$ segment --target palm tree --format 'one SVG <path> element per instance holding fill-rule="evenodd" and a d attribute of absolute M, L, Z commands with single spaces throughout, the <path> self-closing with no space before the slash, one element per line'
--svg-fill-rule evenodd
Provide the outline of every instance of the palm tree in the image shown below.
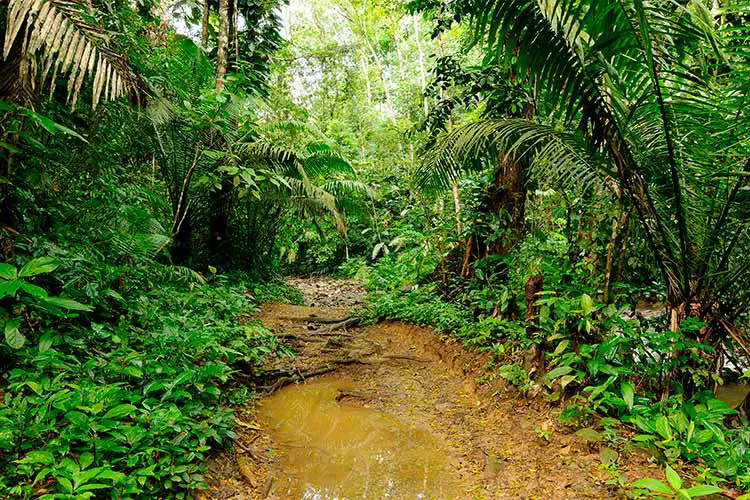
<path fill-rule="evenodd" d="M 750 308 L 750 247 L 748 203 L 750 199 L 750 120 L 744 100 L 750 83 L 750 33 L 740 6 L 726 6 L 715 16 L 701 0 L 686 3 L 594 0 L 467 0 L 461 4 L 489 61 L 512 66 L 516 74 L 530 74 L 544 93 L 546 123 L 526 119 L 486 120 L 463 127 L 444 138 L 427 159 L 422 171 L 423 183 L 442 182 L 456 177 L 470 159 L 484 156 L 489 149 L 526 156 L 539 177 L 555 177 L 563 183 L 602 183 L 621 193 L 633 210 L 660 270 L 666 289 L 672 331 L 689 315 L 702 319 L 706 324 L 697 339 L 712 344 L 719 354 L 729 336 L 745 346 L 733 324 Z"/>
<path fill-rule="evenodd" d="M 244 145 L 241 149 L 240 157 L 243 165 L 250 166 L 263 174 L 264 179 L 258 183 L 258 189 L 254 196 L 248 196 L 236 205 L 234 228 L 236 237 L 230 239 L 237 249 L 231 255 L 241 255 L 246 261 L 238 264 L 251 269 L 267 268 L 268 261 L 275 249 L 274 243 L 282 222 L 287 216 L 316 223 L 319 218 L 331 218 L 342 238 L 346 239 L 346 225 L 343 214 L 366 205 L 366 200 L 374 196 L 373 191 L 366 185 L 356 179 L 356 173 L 348 161 L 325 143 L 315 141 L 300 149 L 280 147 L 260 138 Z"/>

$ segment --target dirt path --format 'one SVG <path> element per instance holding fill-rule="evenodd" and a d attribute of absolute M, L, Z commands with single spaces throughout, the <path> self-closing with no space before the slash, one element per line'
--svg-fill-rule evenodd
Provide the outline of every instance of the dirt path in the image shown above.
<path fill-rule="evenodd" d="M 276 393 L 238 412 L 236 453 L 223 455 L 210 464 L 209 487 L 203 496 L 214 499 L 253 499 L 416 498 L 408 495 L 344 494 L 334 491 L 300 494 L 294 484 L 311 480 L 307 477 L 295 477 L 312 464 L 324 469 L 328 459 L 332 471 L 342 451 L 333 451 L 337 436 L 307 425 L 326 425 L 315 414 L 299 413 L 285 429 L 274 421 L 274 411 L 313 411 L 295 402 L 295 387 L 305 387 L 326 410 L 343 410 L 344 416 L 336 425 L 360 426 L 368 418 L 388 419 L 386 426 L 406 430 L 395 435 L 378 433 L 374 445 L 386 447 L 388 438 L 398 439 L 395 455 L 406 455 L 413 440 L 419 438 L 412 452 L 429 451 L 431 474 L 424 465 L 425 494 L 415 496 L 426 500 L 473 499 L 582 499 L 625 498 L 611 483 L 612 476 L 601 465 L 598 449 L 557 427 L 555 419 L 539 400 L 532 405 L 499 391 L 496 382 L 477 385 L 476 380 L 487 374 L 485 356 L 465 350 L 453 340 L 440 340 L 432 330 L 394 321 L 358 328 L 346 323 L 348 308 L 330 304 L 357 304 L 362 294 L 356 284 L 309 280 L 295 283 L 316 307 L 270 304 L 263 309 L 260 319 L 288 342 L 298 355 L 293 359 L 275 359 L 266 367 L 274 376 L 270 389 Z M 618 471 L 632 478 L 659 474 L 637 456 L 621 457 Z M 288 441 L 295 431 L 302 436 L 303 442 L 319 450 L 309 455 L 299 454 L 300 445 Z M 446 496 L 430 492 L 428 483 L 438 481 Z M 330 402 L 319 399 L 332 387 L 338 388 Z M 304 386 L 286 385 L 304 378 L 314 380 Z M 344 445 L 346 453 L 360 445 L 358 440 Z M 341 481 L 358 477 L 351 470 Z"/>

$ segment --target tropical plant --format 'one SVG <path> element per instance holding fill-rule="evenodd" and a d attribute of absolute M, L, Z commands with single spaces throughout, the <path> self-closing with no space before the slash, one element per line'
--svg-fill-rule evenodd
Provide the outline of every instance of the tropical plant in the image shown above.
<path fill-rule="evenodd" d="M 659 480 L 650 478 L 644 478 L 631 483 L 630 487 L 634 489 L 646 489 L 654 493 L 659 497 L 664 497 L 675 498 L 681 500 L 689 500 L 695 498 L 712 495 L 723 492 L 721 488 L 710 485 L 697 485 L 690 487 L 684 487 L 682 479 L 671 467 L 667 466 L 666 471 L 667 484 Z"/>
<path fill-rule="evenodd" d="M 311 221 L 315 226 L 320 218 L 330 218 L 341 237 L 345 239 L 347 230 L 343 215 L 346 210 L 353 211 L 374 194 L 371 188 L 356 179 L 356 173 L 348 161 L 328 145 L 322 142 L 312 142 L 300 149 L 275 146 L 260 138 L 240 146 L 240 164 L 261 173 L 256 196 L 247 196 L 238 206 L 236 230 L 239 246 L 251 251 L 243 254 L 252 267 L 268 261 L 269 251 L 275 250 L 274 242 L 283 221 L 292 218 Z"/>
<path fill-rule="evenodd" d="M 34 100 L 36 84 L 49 82 L 50 94 L 54 93 L 58 74 L 68 76 L 67 99 L 75 106 L 86 78 L 93 78 L 92 107 L 96 107 L 100 100 L 114 100 L 133 91 L 136 88 L 127 63 L 122 55 L 111 49 L 108 45 L 110 34 L 97 23 L 97 15 L 92 6 L 73 0 L 11 0 L 8 5 L 3 53 L 4 62 L 0 67 L 0 98 L 30 103 Z M 19 33 L 23 41 L 18 43 Z"/>
<path fill-rule="evenodd" d="M 707 324 L 698 335 L 719 350 L 729 336 L 743 344 L 732 324 L 750 307 L 749 262 L 745 257 L 749 246 L 747 202 L 750 191 L 750 142 L 747 138 L 750 119 L 744 101 L 750 78 L 746 47 L 750 38 L 741 5 L 731 3 L 719 12 L 713 12 L 700 0 L 686 4 L 633 2 L 497 0 L 486 2 L 462 1 L 478 42 L 483 45 L 488 61 L 511 65 L 517 74 L 534 74 L 536 88 L 546 91 L 540 115 L 549 117 L 546 123 L 524 119 L 485 120 L 468 125 L 446 136 L 428 159 L 422 171 L 424 181 L 452 179 L 474 159 L 496 151 L 529 156 L 538 179 L 553 177 L 564 185 L 594 183 L 608 187 L 637 213 L 639 227 L 658 265 L 666 291 L 672 330 L 687 316 L 697 316 Z"/>

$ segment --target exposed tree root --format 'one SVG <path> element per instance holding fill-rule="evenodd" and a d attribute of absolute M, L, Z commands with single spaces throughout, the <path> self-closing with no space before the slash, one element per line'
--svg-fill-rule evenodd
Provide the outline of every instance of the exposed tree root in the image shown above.
<path fill-rule="evenodd" d="M 283 321 L 307 323 L 334 324 L 341 323 L 355 318 L 346 317 L 340 318 L 321 317 L 313 315 L 306 316 L 280 316 L 275 319 Z"/>
<path fill-rule="evenodd" d="M 326 332 L 330 332 L 337 329 L 348 328 L 346 327 L 358 325 L 360 319 L 352 317 L 353 318 L 348 318 L 341 321 L 333 324 L 327 328 Z"/>
<path fill-rule="evenodd" d="M 383 357 L 388 359 L 413 361 L 423 363 L 429 363 L 431 360 L 410 355 L 384 355 Z"/>
<path fill-rule="evenodd" d="M 346 358 L 342 359 L 329 361 L 327 365 L 311 368 L 303 372 L 299 372 L 285 371 L 287 375 L 279 377 L 268 389 L 268 393 L 270 394 L 287 385 L 301 382 L 309 378 L 329 373 L 334 371 L 340 366 L 354 364 L 367 364 L 367 362 L 359 358 Z M 280 376 L 284 371 L 276 372 Z"/>

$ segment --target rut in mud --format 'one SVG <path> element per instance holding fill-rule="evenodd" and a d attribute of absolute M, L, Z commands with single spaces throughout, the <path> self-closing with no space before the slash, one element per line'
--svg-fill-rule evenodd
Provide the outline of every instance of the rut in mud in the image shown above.
<path fill-rule="evenodd" d="M 501 390 L 498 381 L 488 380 L 485 356 L 468 351 L 451 339 L 440 340 L 433 330 L 393 321 L 357 328 L 349 318 L 349 308 L 361 302 L 357 283 L 320 280 L 295 281 L 315 307 L 272 304 L 265 307 L 259 319 L 287 341 L 298 355 L 273 360 L 266 369 L 275 376 L 267 389 L 271 392 L 257 404 L 238 410 L 236 449 L 211 462 L 205 499 L 423 499 L 428 500 L 621 498 L 611 476 L 602 468 L 599 449 L 560 428 L 542 401 L 530 403 Z M 619 472 L 632 478 L 659 474 L 638 455 L 619 457 Z"/>

